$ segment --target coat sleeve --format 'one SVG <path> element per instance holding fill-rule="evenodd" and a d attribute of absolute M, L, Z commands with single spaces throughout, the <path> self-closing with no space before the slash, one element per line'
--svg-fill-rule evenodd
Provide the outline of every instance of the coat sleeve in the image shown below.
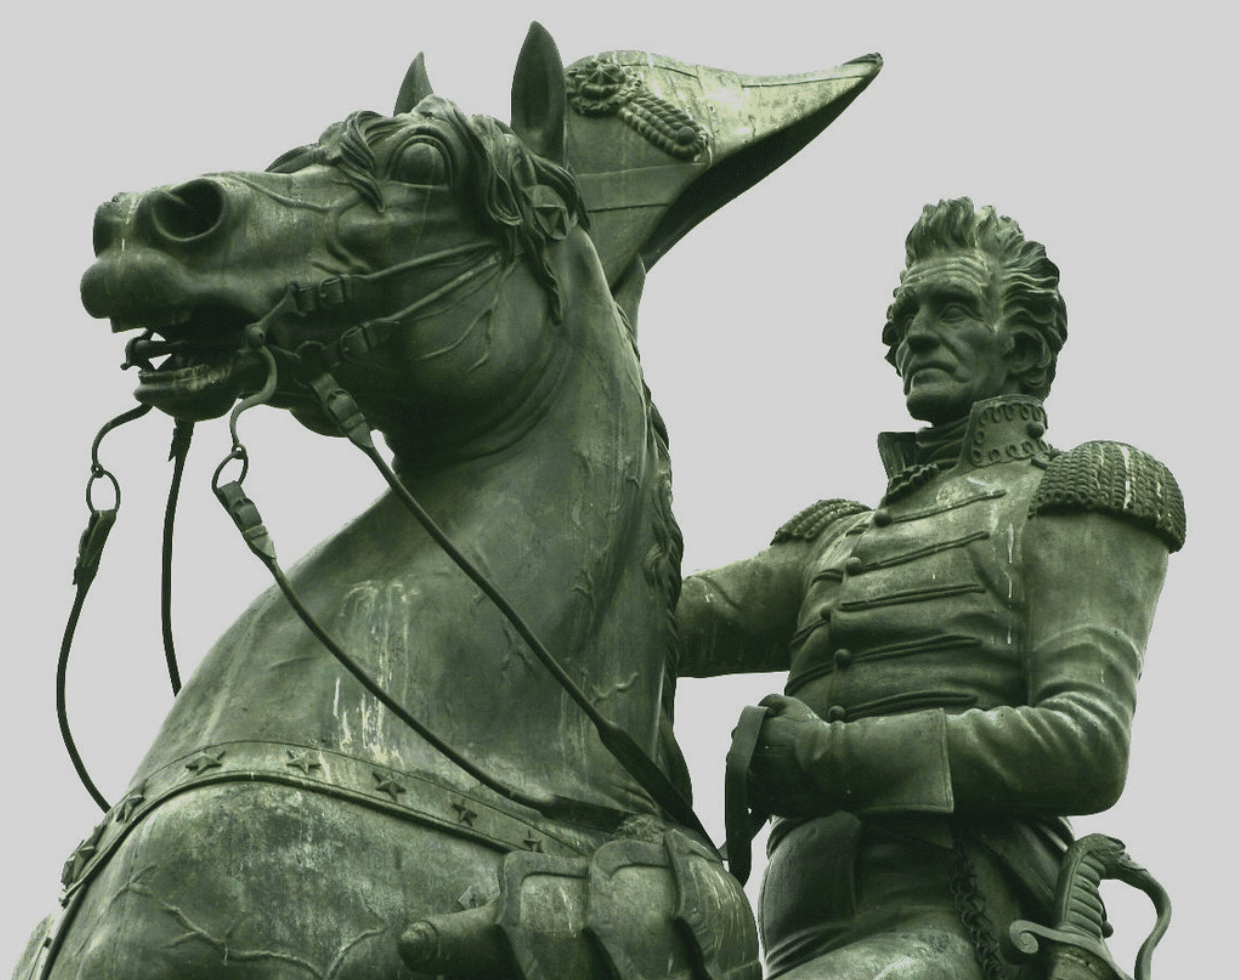
<path fill-rule="evenodd" d="M 1126 777 L 1130 730 L 1145 647 L 1165 573 L 1168 548 L 1164 539 L 1144 528 L 1100 512 L 1036 516 L 1025 528 L 1022 547 L 1026 586 L 1026 704 L 949 714 L 941 709 L 816 725 L 798 739 L 795 752 L 799 766 L 811 776 L 830 806 L 860 813 L 919 812 L 998 812 L 1037 815 L 1069 815 L 1105 810 L 1118 799 Z"/>
<path fill-rule="evenodd" d="M 835 498 L 820 500 L 799 512 L 776 531 L 771 547 L 752 558 L 688 577 L 684 583 L 676 612 L 682 648 L 678 676 L 697 677 L 750 672 L 788 671 L 790 664 L 789 642 L 795 630 L 800 609 L 806 590 L 806 570 L 814 557 L 869 508 L 854 501 Z"/>
<path fill-rule="evenodd" d="M 787 671 L 790 665 L 789 640 L 795 628 L 804 591 L 803 571 L 810 542 L 793 541 L 776 544 L 752 558 L 691 576 L 684 581 L 676 613 L 681 645 L 679 676 L 702 677 L 748 672 Z"/>

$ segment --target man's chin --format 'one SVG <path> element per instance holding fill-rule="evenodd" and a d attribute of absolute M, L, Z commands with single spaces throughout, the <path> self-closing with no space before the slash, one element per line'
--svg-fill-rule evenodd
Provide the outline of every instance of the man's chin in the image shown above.
<path fill-rule="evenodd" d="M 971 406 L 971 402 L 958 391 L 944 391 L 938 386 L 927 386 L 910 392 L 906 397 L 906 406 L 911 418 L 933 425 L 937 425 L 955 421 L 966 416 Z"/>

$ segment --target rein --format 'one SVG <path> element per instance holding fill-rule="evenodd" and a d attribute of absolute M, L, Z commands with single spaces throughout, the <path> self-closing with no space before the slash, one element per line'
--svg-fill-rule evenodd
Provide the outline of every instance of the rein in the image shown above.
<path fill-rule="evenodd" d="M 89 512 L 88 523 L 80 538 L 72 582 L 78 589 L 63 633 L 56 674 L 56 711 L 63 742 L 78 775 L 87 791 L 105 813 L 111 808 L 90 777 L 75 743 L 68 721 L 66 692 L 68 660 L 80 615 L 90 588 L 97 574 L 104 547 L 117 518 L 121 502 L 121 492 L 118 480 L 99 460 L 99 449 L 103 439 L 110 432 L 149 413 L 152 406 L 141 405 L 122 414 L 106 423 L 96 435 L 91 448 L 91 472 L 86 489 L 86 500 Z M 171 626 L 171 575 L 173 530 L 181 480 L 194 424 L 177 420 L 169 458 L 175 462 L 174 474 L 166 505 L 161 559 L 161 624 L 166 664 L 174 696 L 179 692 L 181 685 Z M 97 507 L 94 498 L 94 485 L 104 479 L 112 486 L 113 502 L 111 507 Z"/>
<path fill-rule="evenodd" d="M 238 435 L 237 421 L 244 412 L 273 398 L 278 374 L 274 350 L 314 376 L 304 383 L 313 391 L 323 410 L 342 435 L 370 458 L 395 494 L 436 543 L 497 608 L 569 696 L 587 716 L 605 748 L 672 819 L 710 839 L 688 801 L 658 765 L 625 730 L 603 716 L 504 596 L 448 538 L 377 451 L 369 426 L 353 397 L 334 378 L 330 371 L 342 363 L 362 358 L 389 340 L 401 322 L 463 288 L 500 263 L 499 250 L 493 242 L 477 241 L 421 256 L 372 274 L 334 276 L 307 287 L 291 282 L 282 298 L 261 318 L 244 329 L 242 350 L 259 355 L 268 371 L 262 390 L 241 400 L 230 413 L 231 450 L 213 473 L 212 488 L 252 551 L 266 567 L 298 617 L 333 656 L 363 687 L 444 757 L 501 796 L 553 818 L 611 827 L 626 816 L 610 808 L 554 795 L 535 796 L 509 786 L 484 772 L 418 721 L 362 669 L 319 624 L 298 597 L 278 563 L 272 537 L 242 486 L 249 469 L 249 454 Z M 346 329 L 331 343 L 305 342 L 293 352 L 268 344 L 269 336 L 279 338 L 282 319 L 288 316 L 301 317 L 359 300 L 382 279 L 481 251 L 489 253 L 452 279 L 393 314 L 375 318 Z M 178 427 L 173 449 L 178 465 L 169 501 L 165 531 L 165 567 L 170 565 L 171 521 L 184 458 L 175 455 L 178 444 L 188 451 L 189 435 Z M 127 349 L 127 364 L 174 350 L 184 342 L 157 341 L 147 337 L 134 340 Z M 62 732 L 80 778 L 98 804 L 106 811 L 108 806 L 86 773 L 62 719 Z M 61 653 L 64 661 L 85 589 L 80 588 Z M 240 475 L 229 483 L 220 483 L 223 470 L 232 462 L 240 463 Z M 105 528 L 92 552 L 94 570 L 107 533 Z M 175 692 L 179 685 L 172 654 L 168 654 Z M 122 419 L 144 415 L 150 406 L 141 406 Z M 109 529 L 115 518 L 115 507 L 110 516 L 97 519 Z M 165 637 L 170 640 L 170 628 L 165 620 Z M 63 709 L 62 685 L 57 705 Z M 97 521 L 92 507 L 92 528 Z"/>

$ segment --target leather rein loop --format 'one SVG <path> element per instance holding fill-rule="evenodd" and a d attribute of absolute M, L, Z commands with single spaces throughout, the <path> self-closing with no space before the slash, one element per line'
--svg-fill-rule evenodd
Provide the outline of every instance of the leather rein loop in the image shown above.
<path fill-rule="evenodd" d="M 751 806 L 749 787 L 749 774 L 753 757 L 758 745 L 762 725 L 769 713 L 769 708 L 758 706 L 745 706 L 733 734 L 725 762 L 725 818 L 726 856 L 730 872 L 742 885 L 747 882 L 752 868 L 751 847 L 753 838 L 769 818 L 769 814 Z"/>
<path fill-rule="evenodd" d="M 75 599 L 65 626 L 57 663 L 55 690 L 57 720 L 63 742 L 79 779 L 97 805 L 106 813 L 110 806 L 91 779 L 75 743 L 68 721 L 66 690 L 68 661 L 79 618 L 88 592 L 96 576 L 106 542 L 117 517 L 121 503 L 121 488 L 116 478 L 99 460 L 99 449 L 104 437 L 114 429 L 145 416 L 150 410 L 150 406 L 140 405 L 110 420 L 101 427 L 92 444 L 90 476 L 86 488 L 86 500 L 89 513 L 87 525 L 80 538 L 78 554 L 73 573 L 73 583 L 76 587 Z M 112 507 L 98 507 L 94 498 L 95 484 L 101 481 L 109 482 L 113 493 Z"/>

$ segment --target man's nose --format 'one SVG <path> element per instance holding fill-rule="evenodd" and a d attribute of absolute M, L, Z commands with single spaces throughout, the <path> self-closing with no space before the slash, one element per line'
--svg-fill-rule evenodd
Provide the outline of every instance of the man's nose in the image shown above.
<path fill-rule="evenodd" d="M 926 353 L 938 344 L 938 335 L 933 329 L 933 319 L 924 311 L 919 311 L 913 318 L 909 324 L 903 340 L 911 352 L 918 353 Z"/>

